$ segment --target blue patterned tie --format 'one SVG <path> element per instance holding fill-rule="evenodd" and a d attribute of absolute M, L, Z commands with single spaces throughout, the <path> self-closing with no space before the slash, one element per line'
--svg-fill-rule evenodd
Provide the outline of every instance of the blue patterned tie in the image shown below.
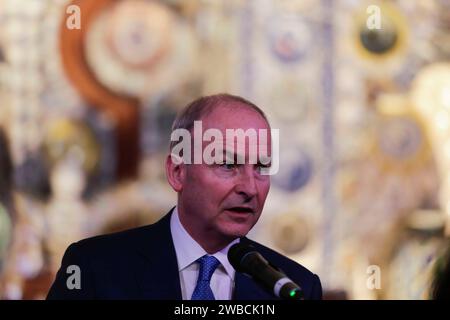
<path fill-rule="evenodd" d="M 199 274 L 197 281 L 197 284 L 192 295 L 191 300 L 216 300 L 210 286 L 210 281 L 213 273 L 220 263 L 214 256 L 205 255 L 197 260 L 200 263 Z"/>

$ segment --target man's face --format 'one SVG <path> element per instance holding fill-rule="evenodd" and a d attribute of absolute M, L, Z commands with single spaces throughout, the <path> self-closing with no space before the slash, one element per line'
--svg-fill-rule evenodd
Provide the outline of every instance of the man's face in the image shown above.
<path fill-rule="evenodd" d="M 224 158 L 234 158 L 234 164 L 205 164 L 207 163 L 185 165 L 185 175 L 179 195 L 179 210 L 184 219 L 183 223 L 187 229 L 205 235 L 231 240 L 246 235 L 259 219 L 270 187 L 270 176 L 261 174 L 260 169 L 265 166 L 259 162 L 259 157 L 254 157 L 257 163 L 249 163 L 251 150 L 248 139 L 238 149 L 238 138 L 226 139 L 226 129 L 241 129 L 245 131 L 253 128 L 257 134 L 257 139 L 253 143 L 258 156 L 263 154 L 271 156 L 271 148 L 270 129 L 267 123 L 261 115 L 252 109 L 238 105 L 234 108 L 219 107 L 202 119 L 203 132 L 208 129 L 213 128 L 220 130 L 224 139 L 222 142 Z M 260 129 L 265 129 L 266 139 L 259 139 L 258 133 Z M 246 161 L 242 164 L 236 164 L 237 155 Z M 212 142 L 206 140 L 203 144 L 203 149 Z"/>

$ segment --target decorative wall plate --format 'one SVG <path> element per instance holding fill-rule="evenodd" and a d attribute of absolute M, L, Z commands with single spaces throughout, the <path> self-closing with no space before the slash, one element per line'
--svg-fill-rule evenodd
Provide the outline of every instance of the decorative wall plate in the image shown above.
<path fill-rule="evenodd" d="M 163 92 L 168 92 L 187 79 L 195 56 L 195 41 L 190 26 L 166 6 L 158 2 L 137 0 L 123 0 L 100 13 L 93 22 L 87 34 L 85 52 L 87 63 L 97 79 L 105 86 L 114 92 L 138 97 L 142 99 Z"/>
<path fill-rule="evenodd" d="M 276 246 L 282 250 L 285 254 L 296 254 L 302 251 L 307 246 L 310 237 L 308 223 L 299 213 L 290 212 L 284 214 L 278 215 L 273 218 L 272 225 L 272 238 Z"/>
<path fill-rule="evenodd" d="M 267 40 L 271 53 L 280 61 L 284 63 L 296 63 L 302 60 L 306 55 L 312 43 L 312 34 L 308 24 L 306 22 L 302 16 L 293 14 L 283 13 L 285 14 L 276 14 L 268 19 L 266 32 Z"/>
<path fill-rule="evenodd" d="M 291 149 L 286 149 L 281 151 L 279 172 L 272 177 L 273 185 L 279 188 L 286 192 L 295 192 L 306 186 L 310 181 L 313 174 L 313 168 L 314 166 L 313 161 L 309 154 L 304 150 L 294 147 Z"/>
<path fill-rule="evenodd" d="M 106 23 L 106 31 L 104 40 L 116 59 L 128 67 L 137 69 L 142 68 L 149 70 L 158 64 L 161 60 L 171 49 L 171 38 L 174 31 L 172 28 L 174 16 L 168 8 L 155 2 L 138 0 L 118 1 L 111 10 L 109 18 Z"/>
<path fill-rule="evenodd" d="M 425 131 L 422 123 L 418 117 L 413 114 L 403 114 L 401 115 L 382 115 L 378 120 L 375 131 L 375 137 L 372 156 L 374 157 L 382 168 L 389 170 L 393 170 L 407 174 L 412 173 L 423 165 L 430 156 L 430 151 Z"/>
<path fill-rule="evenodd" d="M 385 2 L 376 4 L 380 9 L 381 25 L 381 29 L 369 29 L 367 25 L 368 14 L 366 13 L 367 6 L 362 6 L 361 12 L 356 15 L 354 32 L 353 36 L 354 40 L 354 44 L 360 56 L 373 62 L 382 62 L 405 52 L 409 34 L 407 20 L 402 14 L 394 5 Z"/>

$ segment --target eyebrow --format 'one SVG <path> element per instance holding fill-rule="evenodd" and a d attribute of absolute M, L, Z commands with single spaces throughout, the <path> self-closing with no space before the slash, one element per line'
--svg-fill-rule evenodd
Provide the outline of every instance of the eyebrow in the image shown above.
<path fill-rule="evenodd" d="M 241 155 L 237 154 L 233 151 L 232 151 L 224 149 L 222 150 L 224 157 L 225 155 L 225 162 L 228 163 L 228 160 L 232 159 L 233 163 L 234 164 L 245 163 L 245 161 L 241 161 L 245 159 L 246 158 Z M 238 161 L 241 160 L 240 162 Z"/>
<path fill-rule="evenodd" d="M 245 157 L 239 154 L 237 154 L 233 151 L 222 149 L 222 153 L 225 157 L 225 161 L 227 164 L 227 161 L 232 159 L 233 160 L 233 164 L 244 164 L 245 162 Z M 257 160 L 256 164 L 259 165 L 263 165 L 270 166 L 271 164 L 271 157 L 261 156 L 263 157 L 257 156 Z M 237 161 L 241 159 L 241 162 Z"/>

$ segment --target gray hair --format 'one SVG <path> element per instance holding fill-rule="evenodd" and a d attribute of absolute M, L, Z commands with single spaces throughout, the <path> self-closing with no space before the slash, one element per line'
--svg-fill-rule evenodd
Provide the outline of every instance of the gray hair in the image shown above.
<path fill-rule="evenodd" d="M 257 106 L 251 102 L 241 97 L 225 93 L 223 93 L 200 97 L 188 104 L 177 116 L 172 125 L 172 131 L 179 129 L 184 129 L 191 131 L 194 126 L 194 121 L 200 120 L 204 117 L 212 112 L 216 107 L 230 107 L 233 103 L 245 107 L 252 109 L 261 115 L 268 124 L 270 124 L 264 112 Z M 170 141 L 170 151 L 177 143 L 177 141 Z"/>

